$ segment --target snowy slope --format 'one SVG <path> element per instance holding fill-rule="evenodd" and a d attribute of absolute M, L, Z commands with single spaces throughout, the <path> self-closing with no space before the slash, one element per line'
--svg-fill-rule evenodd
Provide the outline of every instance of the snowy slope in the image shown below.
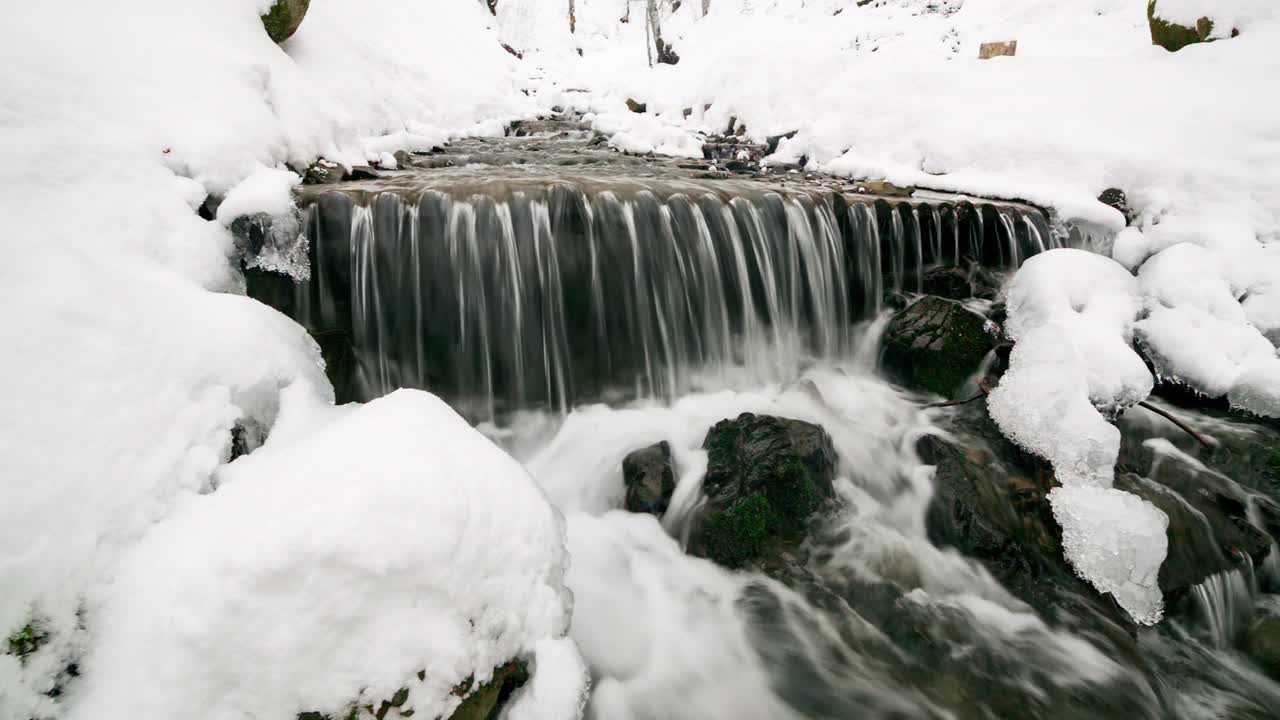
<path fill-rule="evenodd" d="M 307 425 L 306 432 L 270 439 L 264 447 L 220 470 L 216 493 L 192 498 L 127 554 L 98 621 L 103 629 L 81 666 L 86 678 L 72 702 L 74 718 L 156 717 L 285 718 L 307 709 L 341 717 L 352 703 L 375 705 L 409 687 L 408 707 L 427 717 L 447 716 L 460 700 L 449 691 L 470 676 L 483 683 L 496 667 L 515 657 L 530 657 L 567 632 L 571 599 L 562 585 L 566 561 L 563 522 L 522 467 L 472 428 L 442 401 L 424 392 L 401 390 L 358 409 L 315 407 L 304 388 L 291 390 L 281 423 Z M 569 662 L 566 697 L 546 696 L 540 702 L 570 717 L 583 697 L 584 672 Z"/>
<path fill-rule="evenodd" d="M 487 129 L 527 109 L 511 59 L 485 25 L 491 19 L 474 2 L 422 3 L 409 0 L 314 0 L 306 22 L 282 50 L 267 38 L 258 19 L 263 0 L 72 2 L 46 3 L 0 0 L 0 216 L 4 263 L 0 264 L 0 377 L 4 378 L 4 411 L 0 416 L 0 629 L 5 637 L 30 622 L 49 638 L 42 650 L 24 660 L 0 654 L 0 718 L 58 715 L 50 692 L 60 671 L 96 644 L 105 583 L 115 576 L 118 557 L 188 497 L 209 490 L 212 471 L 229 457 L 232 425 L 264 429 L 275 419 L 281 389 L 302 382 L 321 403 L 331 396 L 314 344 L 295 323 L 240 295 L 229 231 L 195 215 L 207 194 L 224 194 L 245 178 L 283 163 L 306 164 L 319 155 L 359 163 L 375 150 L 437 143 L 448 135 Z"/>

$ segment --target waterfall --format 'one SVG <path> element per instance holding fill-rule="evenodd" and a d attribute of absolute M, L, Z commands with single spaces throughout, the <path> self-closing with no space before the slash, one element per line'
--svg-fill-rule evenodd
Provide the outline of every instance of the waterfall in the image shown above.
<path fill-rule="evenodd" d="M 1210 638 L 1216 648 L 1222 649 L 1230 648 L 1238 635 L 1248 624 L 1252 617 L 1254 604 L 1258 590 L 1252 561 L 1246 553 L 1237 551 L 1240 567 L 1214 574 L 1192 588 L 1192 595 L 1208 629 Z"/>
<path fill-rule="evenodd" d="M 1005 268 L 1044 248 L 1048 230 L 1043 214 L 1026 206 L 895 200 L 809 189 L 759 188 L 729 192 L 724 186 L 658 182 L 594 183 L 555 180 L 543 183 L 490 183 L 452 187 L 331 190 L 303 196 L 312 276 L 285 289 L 251 285 L 251 292 L 300 321 L 320 342 L 340 399 L 369 399 L 401 387 L 432 388 L 474 420 L 491 419 L 515 409 L 541 407 L 562 412 L 582 401 L 642 397 L 669 398 L 718 380 L 786 381 L 813 362 L 850 357 L 856 325 L 879 312 L 885 291 L 919 291 L 928 266 L 972 262 Z M 947 232 L 954 247 L 943 249 Z"/>

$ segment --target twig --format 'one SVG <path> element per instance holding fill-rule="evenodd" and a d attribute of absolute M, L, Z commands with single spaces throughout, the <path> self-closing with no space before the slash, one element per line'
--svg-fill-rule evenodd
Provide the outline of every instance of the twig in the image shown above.
<path fill-rule="evenodd" d="M 1213 448 L 1217 446 L 1217 442 L 1212 438 L 1203 435 L 1170 413 L 1158 407 L 1151 404 L 1144 400 L 1137 404 L 1147 410 L 1163 417 L 1193 437 L 1203 446 L 1207 448 Z"/>
<path fill-rule="evenodd" d="M 927 404 L 922 407 L 926 409 L 958 406 L 973 402 L 989 395 L 992 389 L 987 378 L 983 378 L 979 383 L 980 393 L 973 397 L 962 400 L 956 400 Z"/>
<path fill-rule="evenodd" d="M 922 407 L 924 408 L 939 408 L 957 406 L 973 402 L 986 396 L 986 392 L 984 392 L 970 398 L 961 400 L 954 400 L 927 404 Z"/>

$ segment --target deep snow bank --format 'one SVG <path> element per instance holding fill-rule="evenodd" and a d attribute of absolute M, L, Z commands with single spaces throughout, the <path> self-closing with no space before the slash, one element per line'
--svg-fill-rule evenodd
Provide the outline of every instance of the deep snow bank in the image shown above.
<path fill-rule="evenodd" d="M 322 402 L 329 393 L 314 345 L 297 325 L 256 302 L 219 291 L 239 292 L 230 235 L 221 223 L 204 222 L 194 212 L 209 193 L 224 194 L 244 178 L 282 163 L 306 164 L 320 154 L 353 163 L 390 147 L 438 142 L 453 133 L 475 132 L 526 109 L 509 57 L 485 25 L 490 19 L 475 2 L 423 3 L 410 0 L 314 0 L 301 30 L 281 49 L 267 38 L 258 16 L 263 0 L 74 2 L 52 3 L 0 0 L 0 188 L 0 242 L 5 260 L 0 266 L 0 367 L 5 399 L 0 426 L 0 635 L 6 636 L 33 621 L 46 642 L 25 659 L 0 654 L 0 717 L 57 717 L 59 703 L 49 696 L 59 673 L 97 642 L 102 587 L 114 576 L 117 557 L 184 498 L 209 489 L 211 472 L 229 457 L 233 424 L 265 429 L 276 415 L 280 389 L 304 380 Z"/>
<path fill-rule="evenodd" d="M 554 642 L 567 631 L 571 600 L 562 583 L 565 562 L 563 522 L 522 467 L 431 394 L 403 389 L 357 409 L 316 407 L 303 386 L 291 390 L 280 422 L 306 429 L 277 439 L 217 472 L 218 491 L 191 500 L 151 531 L 126 557 L 97 622 L 102 629 L 82 666 L 86 680 L 73 701 L 72 717 L 292 717 L 302 711 L 320 711 L 338 718 L 351 703 L 376 705 L 408 686 L 408 707 L 426 717 L 447 716 L 460 700 L 449 691 L 470 676 L 483 683 L 496 667 L 516 657 L 540 657 L 535 675 L 562 673 L 561 692 L 538 698 L 548 717 L 572 717 L 582 703 L 585 675 L 568 639 L 568 663 L 558 667 Z"/>

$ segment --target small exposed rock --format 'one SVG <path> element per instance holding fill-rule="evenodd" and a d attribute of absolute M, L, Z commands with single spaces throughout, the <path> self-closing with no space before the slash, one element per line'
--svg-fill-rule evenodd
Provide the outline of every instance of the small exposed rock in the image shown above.
<path fill-rule="evenodd" d="M 339 182 L 348 179 L 348 172 L 342 165 L 328 161 L 322 158 L 318 160 L 308 167 L 303 174 L 303 184 L 323 184 Z"/>
<path fill-rule="evenodd" d="M 797 131 L 792 131 L 782 134 L 770 136 L 766 138 L 766 155 L 771 155 L 776 152 L 780 143 L 784 139 L 789 139 L 793 138 L 797 135 Z"/>
<path fill-rule="evenodd" d="M 858 192 L 890 197 L 910 197 L 915 191 L 915 187 L 901 187 L 886 181 L 864 181 L 856 184 L 854 189 Z"/>
<path fill-rule="evenodd" d="M 293 35 L 301 25 L 310 4 L 310 0 L 275 0 L 267 12 L 262 15 L 262 22 L 268 34 L 274 42 L 281 43 Z"/>
<path fill-rule="evenodd" d="M 720 421 L 709 431 L 703 446 L 708 452 L 708 466 L 703 486 L 708 499 L 695 516 L 691 525 L 690 552 L 731 568 L 738 568 L 781 553 L 800 541 L 812 517 L 835 496 L 832 484 L 837 459 L 830 436 L 819 426 L 804 421 L 744 413 L 736 419 Z"/>
<path fill-rule="evenodd" d="M 647 112 L 647 104 L 639 102 L 633 99 L 629 98 L 626 101 L 626 105 L 629 110 L 634 113 L 641 114 Z"/>
<path fill-rule="evenodd" d="M 353 180 L 364 180 L 377 179 L 381 177 L 380 173 L 372 167 L 365 165 L 352 166 L 348 175 L 348 179 Z"/>
<path fill-rule="evenodd" d="M 987 354 L 996 344 L 985 328 L 987 320 L 954 301 L 932 296 L 925 296 L 896 314 L 885 331 L 880 358 L 881 367 L 891 378 L 903 384 L 949 397 L 961 388 L 967 379 L 977 372 Z"/>
<path fill-rule="evenodd" d="M 622 467 L 626 491 L 625 506 L 628 511 L 635 513 L 647 513 L 660 517 L 665 513 L 675 489 L 675 476 L 670 447 L 666 440 L 628 454 L 624 459 Z"/>
<path fill-rule="evenodd" d="M 1016 55 L 1017 41 L 981 43 L 979 50 L 979 59 L 983 60 L 1003 56 L 1012 56 Z"/>
<path fill-rule="evenodd" d="M 393 155 L 399 168 L 403 168 L 412 164 L 412 154 L 404 150 L 397 150 Z"/>
<path fill-rule="evenodd" d="M 1108 188 L 1101 193 L 1098 197 L 1098 201 L 1119 211 L 1129 220 L 1133 219 L 1132 212 L 1127 203 L 1127 198 L 1125 193 L 1122 189 L 1116 188 Z"/>

